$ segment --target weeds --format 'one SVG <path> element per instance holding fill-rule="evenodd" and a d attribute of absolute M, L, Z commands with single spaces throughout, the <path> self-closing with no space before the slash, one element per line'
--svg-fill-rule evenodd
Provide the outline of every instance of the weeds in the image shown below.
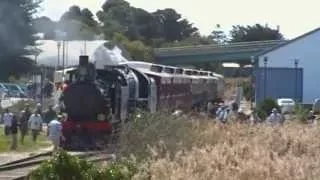
<path fill-rule="evenodd" d="M 198 136 L 202 139 L 202 143 L 194 146 L 191 150 L 182 150 L 177 152 L 173 159 L 168 156 L 162 158 L 152 157 L 143 165 L 146 167 L 143 172 L 136 174 L 135 179 L 211 179 L 309 179 L 316 178 L 320 173 L 318 169 L 320 166 L 320 158 L 318 157 L 320 144 L 317 139 L 320 137 L 319 129 L 310 127 L 295 123 L 291 123 L 287 124 L 282 127 L 271 127 L 264 125 L 260 125 L 252 127 L 245 125 L 233 124 L 221 127 L 213 122 L 208 124 Z M 165 149 L 168 153 L 172 150 Z"/>
<path fill-rule="evenodd" d="M 163 113 L 151 114 L 139 112 L 140 116 L 135 118 L 124 127 L 121 135 L 118 156 L 130 158 L 107 164 L 103 169 L 88 164 L 80 165 L 70 165 L 68 172 L 85 173 L 77 176 L 68 174 L 69 179 L 76 177 L 80 179 L 117 179 L 152 180 L 173 179 L 198 180 L 217 179 L 221 180 L 228 179 L 252 180 L 261 179 L 316 179 L 320 174 L 320 156 L 320 144 L 319 140 L 320 136 L 319 128 L 299 123 L 295 121 L 290 121 L 281 126 L 271 126 L 260 124 L 253 126 L 245 124 L 230 123 L 226 125 L 216 123 L 207 119 L 193 119 L 189 116 L 176 118 Z M 45 168 L 37 171 L 43 171 L 43 177 L 47 177 L 54 172 L 60 172 L 58 169 L 50 171 Z M 50 167 L 64 167 L 64 165 L 52 164 Z M 49 164 L 41 167 L 49 167 Z"/>
<path fill-rule="evenodd" d="M 131 154 L 135 155 L 137 159 L 142 159 L 148 157 L 153 153 L 150 148 L 157 147 L 159 151 L 161 149 L 170 149 L 173 153 L 179 150 L 180 148 L 187 147 L 191 148 L 193 143 L 197 140 L 193 138 L 195 138 L 198 129 L 195 127 L 195 123 L 182 117 L 177 118 L 169 115 L 165 113 L 157 113 L 153 114 L 142 112 L 137 112 L 138 116 L 134 116 L 134 119 L 125 126 L 120 137 L 120 148 L 119 153 L 123 156 L 128 156 Z M 157 152 L 157 156 L 162 156 L 165 151 Z"/>
<path fill-rule="evenodd" d="M 300 104 L 296 104 L 295 107 L 295 111 L 296 119 L 303 123 L 307 123 L 308 117 L 308 113 L 309 113 L 308 109 L 302 108 L 304 107 Z"/>

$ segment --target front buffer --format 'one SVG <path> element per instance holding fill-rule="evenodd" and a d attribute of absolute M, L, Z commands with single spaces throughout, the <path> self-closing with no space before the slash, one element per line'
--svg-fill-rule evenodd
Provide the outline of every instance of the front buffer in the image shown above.
<path fill-rule="evenodd" d="M 100 150 L 105 149 L 110 141 L 112 129 L 112 127 L 111 123 L 107 122 L 93 121 L 80 121 L 82 122 L 74 121 L 66 121 L 62 123 L 63 130 L 62 130 L 64 138 L 62 142 L 61 140 L 61 147 L 66 150 L 78 150 L 82 151 L 91 150 Z"/>

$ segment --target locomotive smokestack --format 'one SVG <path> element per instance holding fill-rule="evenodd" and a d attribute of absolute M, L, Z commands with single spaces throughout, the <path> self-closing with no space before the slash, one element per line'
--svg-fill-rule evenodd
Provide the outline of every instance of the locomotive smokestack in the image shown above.
<path fill-rule="evenodd" d="M 89 63 L 89 57 L 87 56 L 82 56 L 84 55 L 80 56 L 79 57 L 79 66 L 87 66 Z"/>

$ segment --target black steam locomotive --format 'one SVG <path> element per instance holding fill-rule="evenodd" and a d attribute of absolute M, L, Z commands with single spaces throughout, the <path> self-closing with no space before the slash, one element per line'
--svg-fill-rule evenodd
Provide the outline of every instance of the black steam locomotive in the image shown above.
<path fill-rule="evenodd" d="M 65 112 L 68 116 L 67 120 L 63 123 L 63 133 L 65 140 L 62 145 L 66 149 L 102 147 L 110 140 L 110 137 L 117 125 L 128 120 L 129 114 L 133 112 L 137 107 L 153 112 L 160 110 L 172 110 L 178 108 L 183 110 L 187 110 L 205 105 L 209 101 L 219 101 L 223 96 L 224 84 L 224 80 L 223 76 L 207 71 L 203 71 L 166 66 L 142 62 L 132 61 L 115 66 L 106 66 L 102 68 L 95 68 L 95 64 L 89 63 L 88 56 L 80 56 L 79 65 L 67 71 L 66 87 L 63 91 L 61 98 Z"/>

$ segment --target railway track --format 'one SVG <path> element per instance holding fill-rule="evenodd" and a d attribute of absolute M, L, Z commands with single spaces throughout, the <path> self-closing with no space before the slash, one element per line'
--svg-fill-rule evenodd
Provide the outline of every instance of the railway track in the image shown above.
<path fill-rule="evenodd" d="M 35 169 L 43 162 L 50 159 L 52 155 L 52 151 L 48 152 L 47 152 L 39 154 L 26 158 L 21 159 L 0 165 L 0 180 L 21 180 L 26 179 L 30 172 Z M 88 161 L 96 163 L 114 159 L 114 155 L 106 153 L 106 151 L 95 151 L 91 152 L 69 152 L 69 154 L 73 155 L 81 159 L 84 159 Z"/>

